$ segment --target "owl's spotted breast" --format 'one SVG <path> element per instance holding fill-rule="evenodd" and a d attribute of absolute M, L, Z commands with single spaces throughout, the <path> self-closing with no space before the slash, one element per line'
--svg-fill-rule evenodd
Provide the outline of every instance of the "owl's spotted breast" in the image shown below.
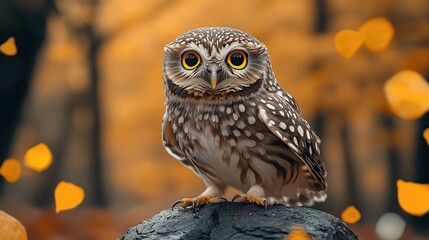
<path fill-rule="evenodd" d="M 306 178 L 302 169 L 302 164 L 293 152 L 289 151 L 287 145 L 276 137 L 258 117 L 259 111 L 257 104 L 261 100 L 253 99 L 245 102 L 239 102 L 226 105 L 198 105 L 190 106 L 171 102 L 167 110 L 167 119 L 170 123 L 178 145 L 191 164 L 187 164 L 206 181 L 220 185 L 231 186 L 244 192 L 248 191 L 251 186 L 259 184 L 269 186 L 267 193 L 276 202 L 291 202 L 298 201 L 297 189 L 305 185 Z"/>

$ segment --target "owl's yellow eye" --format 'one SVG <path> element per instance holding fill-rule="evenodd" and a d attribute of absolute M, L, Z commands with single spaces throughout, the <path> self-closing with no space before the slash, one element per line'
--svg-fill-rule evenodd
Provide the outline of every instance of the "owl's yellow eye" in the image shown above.
<path fill-rule="evenodd" d="M 201 60 L 199 54 L 194 51 L 188 51 L 182 54 L 182 65 L 185 69 L 189 70 L 193 70 L 194 69 L 200 64 Z"/>
<path fill-rule="evenodd" d="M 230 52 L 227 57 L 227 62 L 231 67 L 235 69 L 240 70 L 245 68 L 247 64 L 247 55 L 244 51 L 240 50 L 235 50 L 231 52 Z"/>

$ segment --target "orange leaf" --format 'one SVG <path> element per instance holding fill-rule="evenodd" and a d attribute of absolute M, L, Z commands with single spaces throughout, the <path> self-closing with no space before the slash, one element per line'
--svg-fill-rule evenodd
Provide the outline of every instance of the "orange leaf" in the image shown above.
<path fill-rule="evenodd" d="M 363 43 L 364 39 L 363 35 L 357 31 L 349 30 L 346 29 L 339 32 L 335 35 L 335 46 L 337 51 L 342 57 L 347 58 L 351 58 Z"/>
<path fill-rule="evenodd" d="M 27 240 L 27 235 L 26 231 L 24 227 L 18 220 L 6 213 L 0 210 L 0 239 L 5 240 Z"/>
<path fill-rule="evenodd" d="M 17 51 L 16 45 L 15 43 L 15 39 L 12 37 L 10 37 L 6 42 L 0 45 L 0 52 L 2 52 L 6 55 L 11 56 L 16 55 Z"/>
<path fill-rule="evenodd" d="M 410 182 L 406 182 L 399 179 L 397 182 L 398 194 L 398 198 L 399 204 L 404 211 L 412 215 L 419 216 L 423 215 L 429 211 L 429 184 L 421 184 Z"/>
<path fill-rule="evenodd" d="M 6 159 L 3 163 L 0 169 L 0 175 L 2 175 L 9 183 L 13 183 L 17 181 L 21 176 L 21 166 L 18 160 L 14 159 L 10 158 L 12 159 Z"/>
<path fill-rule="evenodd" d="M 420 117 L 429 110 L 429 85 L 426 81 L 421 75 L 416 72 L 409 70 L 403 70 L 396 74 L 387 81 L 384 86 L 384 90 L 388 101 L 394 112 L 399 116 L 405 119 L 416 119 Z"/>
<path fill-rule="evenodd" d="M 53 158 L 52 154 L 48 146 L 43 143 L 41 143 L 31 148 L 26 152 L 25 156 L 25 160 L 24 162 L 25 166 L 38 172 L 44 171 L 45 170 L 51 165 Z"/>
<path fill-rule="evenodd" d="M 429 145 L 429 128 L 428 128 L 423 131 L 423 135 L 428 145 Z"/>
<path fill-rule="evenodd" d="M 289 234 L 285 239 L 288 240 L 309 240 L 313 239 L 312 237 L 308 235 L 308 234 L 302 226 L 295 226 L 297 227 L 293 227 Z"/>
<path fill-rule="evenodd" d="M 349 224 L 353 224 L 359 221 L 361 217 L 361 215 L 359 211 L 353 206 L 349 206 L 343 211 L 341 217 L 343 221 Z"/>
<path fill-rule="evenodd" d="M 369 50 L 376 51 L 380 51 L 386 48 L 391 41 L 393 37 L 394 33 L 394 29 L 391 23 L 387 18 L 381 17 L 376 17 L 378 18 L 373 18 L 367 21 L 359 27 L 359 31 L 364 37 L 364 42 L 366 46 Z"/>
<path fill-rule="evenodd" d="M 79 205 L 84 199 L 85 195 L 84 190 L 80 187 L 72 183 L 61 181 L 57 186 L 55 190 L 55 194 L 56 212 L 58 213 L 61 211 L 72 209 Z"/>

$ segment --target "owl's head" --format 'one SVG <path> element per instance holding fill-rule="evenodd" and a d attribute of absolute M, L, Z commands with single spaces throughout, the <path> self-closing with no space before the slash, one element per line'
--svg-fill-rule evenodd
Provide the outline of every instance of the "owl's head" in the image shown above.
<path fill-rule="evenodd" d="M 266 78 L 267 69 L 270 65 L 269 59 L 266 47 L 262 43 L 252 36 L 241 31 L 229 28 L 221 27 L 207 27 L 192 30 L 181 35 L 164 47 L 164 80 L 167 94 L 182 98 L 205 99 L 217 100 L 226 99 L 245 96 L 257 92 L 262 85 L 262 81 Z"/>

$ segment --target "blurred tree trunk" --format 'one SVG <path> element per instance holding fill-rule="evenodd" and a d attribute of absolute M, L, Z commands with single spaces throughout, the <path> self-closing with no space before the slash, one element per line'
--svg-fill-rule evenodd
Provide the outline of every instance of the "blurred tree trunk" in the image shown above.
<path fill-rule="evenodd" d="M 102 152 L 101 133 L 102 125 L 101 127 L 100 105 L 99 82 L 99 74 L 97 64 L 97 59 L 99 50 L 102 43 L 102 39 L 96 34 L 94 30 L 94 26 L 90 26 L 86 32 L 89 39 L 90 45 L 89 53 L 88 53 L 91 82 L 91 86 L 89 91 L 90 97 L 90 105 L 93 111 L 93 119 L 94 119 L 92 136 L 93 134 L 93 140 L 92 161 L 90 165 L 90 169 L 93 174 L 93 181 L 95 193 L 94 194 L 94 203 L 100 207 L 104 207 L 107 205 L 107 201 L 103 181 L 103 174 L 104 170 L 102 162 Z"/>
<path fill-rule="evenodd" d="M 0 0 L 0 43 L 5 42 L 10 36 L 15 38 L 18 51 L 17 55 L 13 56 L 6 56 L 0 53 L 0 138 L 0 164 L 7 158 L 16 129 L 19 122 L 22 106 L 27 94 L 32 76 L 36 58 L 40 48 L 45 38 L 47 16 L 52 6 L 52 2 L 49 0 L 10 1 L 6 0 Z M 2 188 L 1 186 L 4 180 L 0 179 L 0 194 Z"/>

